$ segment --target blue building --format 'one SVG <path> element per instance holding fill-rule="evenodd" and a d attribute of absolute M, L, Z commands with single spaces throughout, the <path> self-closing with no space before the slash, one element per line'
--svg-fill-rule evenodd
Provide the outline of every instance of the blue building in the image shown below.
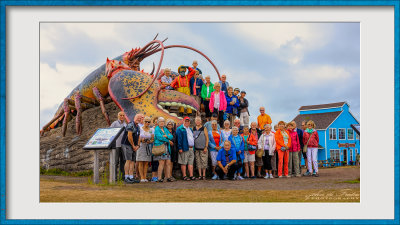
<path fill-rule="evenodd" d="M 318 160 L 329 160 L 331 156 L 335 161 L 346 161 L 349 165 L 349 161 L 356 162 L 356 155 L 360 153 L 359 126 L 359 122 L 349 110 L 349 104 L 345 102 L 336 102 L 338 103 L 333 103 L 317 105 L 301 106 L 299 109 L 299 115 L 296 116 L 294 120 L 300 129 L 302 121 L 313 120 L 316 125 L 316 129 L 318 133 L 319 137 Z M 301 164 L 304 164 L 303 159 Z M 355 133 L 355 127 L 357 128 Z"/>

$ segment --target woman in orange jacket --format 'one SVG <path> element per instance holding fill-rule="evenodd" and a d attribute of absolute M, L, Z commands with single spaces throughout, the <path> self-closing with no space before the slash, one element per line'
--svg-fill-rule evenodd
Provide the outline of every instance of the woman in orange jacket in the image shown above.
<path fill-rule="evenodd" d="M 288 174 L 288 167 L 289 153 L 289 149 L 291 146 L 291 139 L 289 133 L 285 128 L 285 124 L 286 125 L 284 121 L 280 121 L 278 124 L 279 129 L 275 132 L 276 147 L 278 154 L 279 159 L 278 168 L 278 174 L 279 178 L 282 178 L 282 166 L 284 169 L 284 176 L 289 177 Z"/>

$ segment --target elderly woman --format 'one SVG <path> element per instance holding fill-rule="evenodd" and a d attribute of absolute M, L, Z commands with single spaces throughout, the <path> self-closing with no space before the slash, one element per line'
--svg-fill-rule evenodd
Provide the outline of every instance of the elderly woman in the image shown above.
<path fill-rule="evenodd" d="M 158 120 L 158 126 L 156 126 L 154 133 L 154 146 L 158 146 L 162 145 L 165 146 L 165 153 L 159 156 L 153 156 L 154 160 L 158 160 L 159 164 L 158 169 L 158 174 L 159 182 L 163 182 L 164 180 L 162 177 L 164 166 L 166 167 L 165 172 L 166 170 L 165 177 L 170 180 L 171 174 L 169 174 L 170 169 L 169 169 L 171 157 L 171 150 L 170 145 L 173 144 L 172 139 L 173 141 L 173 137 L 172 135 L 165 126 L 165 120 L 163 117 L 159 117 Z"/>
<path fill-rule="evenodd" d="M 257 149 L 258 142 L 259 136 L 257 130 L 257 124 L 256 122 L 252 122 L 248 140 L 246 141 L 248 142 L 249 154 L 248 161 L 250 165 L 251 177 L 249 178 L 256 178 L 255 173 L 255 165 L 256 157 L 255 153 Z"/>
<path fill-rule="evenodd" d="M 221 129 L 222 137 L 222 141 L 228 140 L 229 136 L 231 135 L 232 131 L 230 128 L 230 124 L 229 120 L 225 120 L 223 126 L 224 124 L 222 131 Z"/>
<path fill-rule="evenodd" d="M 254 136 L 258 138 L 255 140 L 254 141 L 256 147 L 256 151 L 258 147 L 258 142 L 259 138 L 261 135 L 261 129 L 257 129 L 257 122 L 253 122 L 250 124 L 251 128 L 251 133 L 258 136 Z M 261 172 L 263 165 L 263 161 L 262 157 L 257 157 L 259 156 L 255 155 L 255 165 L 257 168 L 257 177 L 259 178 L 263 178 L 262 174 L 261 176 Z"/>
<path fill-rule="evenodd" d="M 227 104 L 225 96 L 225 93 L 221 91 L 221 84 L 218 82 L 217 81 L 214 85 L 214 92 L 211 93 L 210 101 L 209 104 L 209 108 L 212 114 L 214 111 L 218 113 L 218 120 L 220 127 L 223 127 L 223 121 L 224 123 L 223 116 L 226 110 Z"/>
<path fill-rule="evenodd" d="M 231 142 L 231 148 L 235 150 L 236 151 L 237 165 L 238 166 L 237 171 L 237 180 L 242 180 L 244 179 L 241 175 L 243 165 L 244 153 L 244 142 L 242 136 L 239 135 L 239 131 L 238 127 L 233 127 L 232 130 L 232 135 L 230 136 L 228 140 Z"/>
<path fill-rule="evenodd" d="M 206 76 L 205 79 L 206 82 L 202 85 L 201 93 L 201 97 L 203 100 L 203 104 L 204 104 L 207 121 L 210 121 L 211 113 L 209 106 L 210 102 L 211 94 L 214 90 L 214 86 L 210 81 L 210 76 Z"/>
<path fill-rule="evenodd" d="M 238 98 L 237 96 L 233 94 L 233 87 L 229 86 L 227 90 L 226 97 L 227 105 L 226 112 L 228 116 L 230 123 L 233 124 L 233 122 L 238 112 L 239 102 Z"/>
<path fill-rule="evenodd" d="M 273 156 L 276 148 L 275 135 L 271 132 L 272 126 L 269 124 L 265 124 L 264 127 L 263 132 L 258 141 L 258 148 L 264 150 L 264 153 L 262 157 L 264 165 L 265 172 L 266 174 L 265 179 L 274 178 L 272 174 L 272 164 L 271 166 L 272 158 Z"/>
<path fill-rule="evenodd" d="M 312 166 L 314 166 L 314 171 L 315 171 L 312 175 L 316 177 L 317 177 L 319 176 L 318 171 L 318 165 L 317 158 L 318 150 L 319 138 L 318 133 L 315 129 L 315 123 L 311 120 L 309 120 L 306 125 L 307 128 L 305 130 L 303 134 L 303 141 L 304 145 L 307 145 L 307 158 L 308 162 L 307 167 L 308 165 L 308 171 L 303 175 L 306 176 L 310 176 L 312 172 Z"/>
<path fill-rule="evenodd" d="M 152 175 L 151 182 L 157 182 L 158 180 L 158 168 L 159 164 L 158 160 L 154 159 L 154 155 L 152 155 L 151 159 L 151 163 L 150 163 L 152 171 Z M 153 117 L 151 122 L 150 127 L 154 131 L 155 128 L 158 124 L 158 117 Z"/>
<path fill-rule="evenodd" d="M 290 136 L 288 132 L 285 128 L 286 125 L 284 121 L 280 121 L 278 124 L 279 129 L 277 130 L 275 134 L 276 146 L 278 154 L 279 159 L 278 170 L 278 174 L 279 178 L 282 178 L 282 167 L 284 170 L 284 175 L 289 178 L 288 173 L 288 168 L 289 150 L 291 146 L 291 140 Z"/>
<path fill-rule="evenodd" d="M 136 161 L 139 162 L 139 166 L 140 182 L 148 182 L 146 175 L 147 175 L 148 164 L 151 160 L 152 156 L 151 151 L 151 146 L 154 141 L 154 131 L 150 126 L 151 122 L 151 118 L 146 116 L 144 119 L 144 123 L 143 127 L 140 128 L 140 132 L 139 139 L 140 146 L 136 153 Z"/>
<path fill-rule="evenodd" d="M 202 125 L 202 121 L 201 117 L 196 117 L 195 120 L 195 127 L 193 128 L 194 142 L 195 156 L 196 164 L 198 169 L 199 175 L 198 179 L 201 180 L 206 180 L 206 172 L 208 161 L 208 133 L 207 128 Z"/>
<path fill-rule="evenodd" d="M 288 131 L 292 142 L 290 149 L 289 147 L 289 167 L 288 165 L 289 172 L 289 176 L 292 176 L 301 177 L 299 167 L 299 153 L 297 153 L 301 150 L 300 145 L 299 137 L 297 131 L 294 130 L 295 126 L 293 123 L 295 121 L 293 121 L 287 124 Z M 294 174 L 292 174 L 293 168 L 294 170 Z"/>
<path fill-rule="evenodd" d="M 171 156 L 171 160 L 169 161 L 170 165 L 168 167 L 168 160 L 167 163 L 167 168 L 169 169 L 169 173 L 170 177 L 166 180 L 169 182 L 175 181 L 176 180 L 172 175 L 172 171 L 174 166 L 174 162 L 176 164 L 178 160 L 178 152 L 176 148 L 177 144 L 175 143 L 177 142 L 176 137 L 176 132 L 174 128 L 175 124 L 175 123 L 172 119 L 168 119 L 166 123 L 168 125 L 166 125 L 168 130 L 171 134 L 173 136 L 172 143 L 170 141 Z"/>
<path fill-rule="evenodd" d="M 169 68 L 165 68 L 164 71 L 164 75 L 165 76 L 161 77 L 161 81 L 162 87 L 168 90 L 172 90 L 174 89 L 170 86 L 173 80 L 171 76 L 171 69 Z"/>
<path fill-rule="evenodd" d="M 218 179 L 218 175 L 216 174 L 215 169 L 217 165 L 217 160 L 216 160 L 218 153 L 223 146 L 222 145 L 223 141 L 222 140 L 222 135 L 220 131 L 218 129 L 218 125 L 216 120 L 212 120 L 211 122 L 212 130 L 211 129 L 208 133 L 209 138 L 209 142 L 208 146 L 210 153 L 212 165 L 212 173 L 213 175 L 212 180 L 214 180 Z"/>

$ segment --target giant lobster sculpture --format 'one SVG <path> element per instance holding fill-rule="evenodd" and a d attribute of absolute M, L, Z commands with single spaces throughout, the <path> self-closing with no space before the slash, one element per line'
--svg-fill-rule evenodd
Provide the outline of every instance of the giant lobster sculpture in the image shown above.
<path fill-rule="evenodd" d="M 95 106 L 100 105 L 103 115 L 110 126 L 110 121 L 105 106 L 105 97 L 110 96 L 113 102 L 125 113 L 127 121 L 133 120 L 134 116 L 139 113 L 152 117 L 157 116 L 161 116 L 167 119 L 172 119 L 179 125 L 183 119 L 163 108 L 166 105 L 172 105 L 188 107 L 195 111 L 199 110 L 199 105 L 192 97 L 176 91 L 163 89 L 159 81 L 161 67 L 164 55 L 164 50 L 171 48 L 184 48 L 195 51 L 207 59 L 213 66 L 220 79 L 220 74 L 213 62 L 204 54 L 198 50 L 188 46 L 182 45 L 171 45 L 163 46 L 166 39 L 162 41 L 156 39 L 158 35 L 142 48 L 136 48 L 110 61 L 107 57 L 107 62 L 92 72 L 76 87 L 71 92 L 60 105 L 52 120 L 45 125 L 40 132 L 42 135 L 47 131 L 62 124 L 62 132 L 65 137 L 68 121 L 72 119 L 71 113 L 74 112 L 76 120 L 76 131 L 79 136 L 82 131 L 82 126 L 81 115 L 82 111 Z M 155 75 L 153 74 L 155 67 L 153 62 L 153 70 L 150 74 L 140 71 L 140 64 L 143 59 L 159 52 L 161 55 Z"/>

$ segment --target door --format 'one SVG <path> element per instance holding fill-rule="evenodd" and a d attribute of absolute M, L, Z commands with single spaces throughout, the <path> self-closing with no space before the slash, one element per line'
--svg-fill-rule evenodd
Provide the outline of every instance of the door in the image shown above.
<path fill-rule="evenodd" d="M 348 149 L 344 149 L 343 152 L 343 162 L 344 160 L 347 164 L 348 158 Z"/>

